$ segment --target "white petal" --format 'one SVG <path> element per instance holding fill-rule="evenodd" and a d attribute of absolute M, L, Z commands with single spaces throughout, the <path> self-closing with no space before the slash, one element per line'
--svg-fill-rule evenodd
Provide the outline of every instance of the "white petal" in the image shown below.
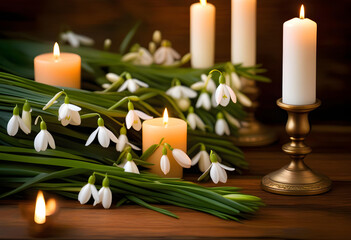
<path fill-rule="evenodd" d="M 116 149 L 118 152 L 122 152 L 123 151 L 125 147 L 127 142 L 128 142 L 127 136 L 123 134 L 121 134 L 118 139 L 119 140 L 117 144 L 116 145 Z"/>
<path fill-rule="evenodd" d="M 135 173 L 139 174 L 139 171 L 137 167 L 134 162 L 135 161 L 127 161 L 125 165 L 124 164 L 124 168 L 125 172 Z"/>
<path fill-rule="evenodd" d="M 102 198 L 102 204 L 105 209 L 106 209 L 110 208 L 112 201 L 112 193 L 110 189 L 111 188 L 106 187 L 108 188 L 104 188 Z"/>
<path fill-rule="evenodd" d="M 167 155 L 162 155 L 160 162 L 160 166 L 162 171 L 166 176 L 170 170 L 170 163 L 168 158 Z"/>
<path fill-rule="evenodd" d="M 148 115 L 143 112 L 138 110 L 134 110 L 134 111 L 141 119 L 146 120 L 154 118 L 153 117 Z"/>
<path fill-rule="evenodd" d="M 134 110 L 129 110 L 129 112 L 127 114 L 125 119 L 126 123 L 127 129 L 130 129 L 133 124 L 134 120 L 134 115 L 135 117 Z"/>
<path fill-rule="evenodd" d="M 95 201 L 94 203 L 95 205 L 99 203 L 101 203 L 101 202 L 103 198 L 103 194 L 105 187 L 104 187 L 100 188 L 100 190 L 98 192 L 98 201 Z"/>
<path fill-rule="evenodd" d="M 121 92 L 125 90 L 126 89 L 127 89 L 129 82 L 127 81 L 129 80 L 125 81 L 117 91 L 117 92 Z"/>
<path fill-rule="evenodd" d="M 126 80 L 129 81 L 128 86 L 128 91 L 132 93 L 134 93 L 139 87 L 134 80 L 130 79 Z"/>
<path fill-rule="evenodd" d="M 191 160 L 191 166 L 192 166 L 196 165 L 199 161 L 201 156 L 201 151 L 195 155 Z"/>
<path fill-rule="evenodd" d="M 181 150 L 179 149 L 174 149 L 172 152 L 172 154 L 174 158 L 177 162 L 178 164 L 184 168 L 190 168 L 191 166 L 191 160 L 187 154 Z"/>
<path fill-rule="evenodd" d="M 48 136 L 46 133 L 47 130 L 41 130 L 42 133 L 43 131 L 42 143 L 41 147 L 41 151 L 46 151 L 46 150 L 48 146 L 48 139 L 49 141 Z"/>
<path fill-rule="evenodd" d="M 168 48 L 166 51 L 166 59 L 163 63 L 163 65 L 164 65 L 168 66 L 173 64 L 174 63 L 174 59 L 170 51 L 169 50 Z"/>
<path fill-rule="evenodd" d="M 178 99 L 182 97 L 182 94 L 180 86 L 176 86 L 169 88 L 166 92 L 166 94 L 170 96 L 175 99 Z"/>
<path fill-rule="evenodd" d="M 108 147 L 110 143 L 110 139 L 108 135 L 108 132 L 107 132 L 105 127 L 103 126 L 99 126 L 100 129 L 98 133 L 98 140 L 101 146 L 105 148 L 107 148 Z"/>
<path fill-rule="evenodd" d="M 49 132 L 46 130 L 44 130 L 49 144 L 52 149 L 55 149 L 56 148 L 54 139 L 50 133 L 51 132 Z"/>
<path fill-rule="evenodd" d="M 72 47 L 79 47 L 80 43 L 79 45 L 79 41 L 76 37 L 73 32 L 68 32 L 66 36 L 67 36 L 67 40 Z"/>
<path fill-rule="evenodd" d="M 223 106 L 227 106 L 229 104 L 231 95 L 230 94 L 229 90 L 227 89 L 229 88 L 231 90 L 230 88 L 223 84 L 223 94 L 221 100 L 219 104 Z"/>
<path fill-rule="evenodd" d="M 165 47 L 160 47 L 159 50 L 158 48 L 154 54 L 154 57 L 155 63 L 160 64 L 164 62 L 166 57 L 166 51 Z"/>
<path fill-rule="evenodd" d="M 211 103 L 210 96 L 206 93 L 202 93 L 204 94 L 203 101 L 203 108 L 208 111 L 211 109 Z"/>
<path fill-rule="evenodd" d="M 189 113 L 187 117 L 187 122 L 188 120 L 189 125 L 191 128 L 191 129 L 195 130 L 196 126 L 196 117 L 195 113 Z"/>
<path fill-rule="evenodd" d="M 233 90 L 228 86 L 226 86 L 226 90 L 229 92 L 231 100 L 235 103 L 237 102 L 237 98 Z"/>
<path fill-rule="evenodd" d="M 134 79 L 134 80 L 139 86 L 147 88 L 148 87 L 150 86 L 148 84 L 141 81 L 137 79 Z"/>
<path fill-rule="evenodd" d="M 68 105 L 69 104 L 65 104 L 65 103 L 61 105 L 59 109 L 59 114 L 57 115 L 59 115 L 58 119 L 59 121 L 67 117 L 68 115 L 69 110 Z"/>
<path fill-rule="evenodd" d="M 63 118 L 61 121 L 62 126 L 67 126 L 70 122 L 71 121 L 67 118 Z"/>
<path fill-rule="evenodd" d="M 137 166 L 134 161 L 130 161 L 131 163 L 133 173 L 139 174 L 139 171 Z"/>
<path fill-rule="evenodd" d="M 96 205 L 95 202 L 98 202 L 98 204 L 100 199 L 99 198 L 98 192 L 95 186 L 96 185 L 90 184 L 91 192 L 94 199 L 94 206 Z"/>
<path fill-rule="evenodd" d="M 67 104 L 69 109 L 73 111 L 76 111 L 77 112 L 81 110 L 81 108 L 75 105 L 71 104 Z"/>
<path fill-rule="evenodd" d="M 252 106 L 252 101 L 245 95 L 239 92 L 237 93 L 237 97 L 239 101 L 243 106 L 248 107 Z"/>
<path fill-rule="evenodd" d="M 224 133 L 229 136 L 230 134 L 230 130 L 228 124 L 227 123 L 223 118 L 224 125 L 223 123 L 224 127 Z"/>
<path fill-rule="evenodd" d="M 139 151 L 142 150 L 140 148 L 129 142 L 127 142 L 128 145 L 132 147 L 132 149 Z"/>
<path fill-rule="evenodd" d="M 231 74 L 231 78 L 233 87 L 240 90 L 242 88 L 242 84 L 239 77 L 236 73 L 232 72 Z"/>
<path fill-rule="evenodd" d="M 234 117 L 228 113 L 226 112 L 225 111 L 225 116 L 229 123 L 230 123 L 238 128 L 242 127 L 241 126 L 239 120 L 238 120 Z"/>
<path fill-rule="evenodd" d="M 210 158 L 208 153 L 205 151 L 200 151 L 201 157 L 200 155 L 199 168 L 201 172 L 207 171 L 206 170 L 211 164 Z"/>
<path fill-rule="evenodd" d="M 39 152 L 41 150 L 43 142 L 43 137 L 45 133 L 41 130 L 36 136 L 34 140 L 34 147 L 37 152 Z"/>
<path fill-rule="evenodd" d="M 219 181 L 223 183 L 226 183 L 227 181 L 227 174 L 225 170 L 221 167 L 220 167 L 218 162 L 217 161 L 216 165 L 218 164 L 219 167 L 216 169 L 218 169 L 219 177 Z"/>
<path fill-rule="evenodd" d="M 113 83 L 113 82 L 117 82 L 119 79 L 120 78 L 119 75 L 118 75 L 114 73 L 107 73 L 105 76 L 107 79 L 108 80 Z"/>
<path fill-rule="evenodd" d="M 205 125 L 204 123 L 199 116 L 195 114 L 195 117 L 196 125 L 200 130 L 205 131 Z"/>
<path fill-rule="evenodd" d="M 174 59 L 179 59 L 181 57 L 179 53 L 174 50 L 173 48 L 169 48 L 169 51 L 171 55 Z"/>
<path fill-rule="evenodd" d="M 17 134 L 19 126 L 19 124 L 18 120 L 14 114 L 10 119 L 7 125 L 7 131 L 8 135 L 13 136 Z"/>
<path fill-rule="evenodd" d="M 23 109 L 22 114 L 22 120 L 25 125 L 29 131 L 30 134 L 31 128 L 31 115 L 30 111 L 24 111 Z"/>
<path fill-rule="evenodd" d="M 224 135 L 225 129 L 224 131 L 225 127 L 225 123 L 224 119 L 218 119 L 216 122 L 215 126 L 215 130 L 216 134 L 221 136 Z"/>
<path fill-rule="evenodd" d="M 90 145 L 95 138 L 99 130 L 99 126 L 97 129 L 93 131 L 87 140 L 86 144 L 84 145 L 86 146 Z"/>
<path fill-rule="evenodd" d="M 218 105 L 217 101 L 216 103 L 216 97 L 214 92 L 211 97 L 211 102 L 213 107 L 217 107 Z"/>
<path fill-rule="evenodd" d="M 211 93 L 214 93 L 216 90 L 216 86 L 215 82 L 211 79 L 210 79 L 207 86 L 206 90 Z"/>
<path fill-rule="evenodd" d="M 78 195 L 78 199 L 81 204 L 84 204 L 88 202 L 91 196 L 91 190 L 90 185 L 89 183 L 84 186 L 83 186 Z"/>
<path fill-rule="evenodd" d="M 108 136 L 110 139 L 111 140 L 115 143 L 118 143 L 118 139 L 117 138 L 110 130 L 105 127 L 105 131 L 107 132 Z"/>
<path fill-rule="evenodd" d="M 107 89 L 111 87 L 111 84 L 109 83 L 104 83 L 100 86 L 102 86 L 102 88 Z"/>
<path fill-rule="evenodd" d="M 213 163 L 212 162 L 212 166 L 210 172 L 210 176 L 212 180 L 215 184 L 217 184 L 219 180 L 219 174 L 217 169 L 217 165 Z"/>
<path fill-rule="evenodd" d="M 218 164 L 224 169 L 230 171 L 234 171 L 235 169 L 236 168 L 229 167 L 220 163 Z"/>
<path fill-rule="evenodd" d="M 201 94 L 200 95 L 196 103 L 195 107 L 198 108 L 202 107 L 203 106 L 204 96 L 205 95 Z"/>
<path fill-rule="evenodd" d="M 204 82 L 200 81 L 198 82 L 197 82 L 191 85 L 191 89 L 199 91 L 200 90 L 204 87 Z"/>
<path fill-rule="evenodd" d="M 94 44 L 94 40 L 91 38 L 83 35 L 77 34 L 75 34 L 76 38 L 79 40 L 81 44 L 86 46 L 90 46 Z"/>
<path fill-rule="evenodd" d="M 137 131 L 139 131 L 141 128 L 141 121 L 139 117 L 135 111 L 137 110 L 135 110 L 133 111 L 134 117 L 134 119 L 132 127 Z"/>
<path fill-rule="evenodd" d="M 70 123 L 73 125 L 80 125 L 81 123 L 81 118 L 78 112 L 74 111 L 72 111 L 71 114 L 71 119 Z"/>
<path fill-rule="evenodd" d="M 217 88 L 215 94 L 216 103 L 219 104 L 220 104 L 221 101 L 223 96 L 224 88 L 223 84 L 220 84 Z"/>
<path fill-rule="evenodd" d="M 184 97 L 193 98 L 195 98 L 197 95 L 197 93 L 193 90 L 190 88 L 183 86 L 179 86 Z"/>

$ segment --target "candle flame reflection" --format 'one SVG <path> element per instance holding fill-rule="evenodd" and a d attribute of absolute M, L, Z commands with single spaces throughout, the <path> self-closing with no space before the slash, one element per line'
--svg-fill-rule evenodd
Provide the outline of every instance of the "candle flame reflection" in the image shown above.
<path fill-rule="evenodd" d="M 165 108 L 163 116 L 163 124 L 166 125 L 168 124 L 168 113 L 167 108 Z"/>
<path fill-rule="evenodd" d="M 300 19 L 304 19 L 305 17 L 305 11 L 304 6 L 302 3 L 300 10 Z"/>
<path fill-rule="evenodd" d="M 60 51 L 59 46 L 57 42 L 55 42 L 53 50 L 53 54 L 56 60 L 57 59 L 60 57 Z"/>
<path fill-rule="evenodd" d="M 55 199 L 51 198 L 50 198 L 47 203 L 46 206 L 46 216 L 48 216 L 53 215 L 56 211 L 57 206 L 56 201 Z"/>
<path fill-rule="evenodd" d="M 206 6 L 207 2 L 207 0 L 200 0 L 200 2 L 202 6 Z"/>
<path fill-rule="evenodd" d="M 46 212 L 45 201 L 44 196 L 42 191 L 38 191 L 36 202 L 35 209 L 34 219 L 35 223 L 40 224 L 44 224 L 46 221 Z"/>

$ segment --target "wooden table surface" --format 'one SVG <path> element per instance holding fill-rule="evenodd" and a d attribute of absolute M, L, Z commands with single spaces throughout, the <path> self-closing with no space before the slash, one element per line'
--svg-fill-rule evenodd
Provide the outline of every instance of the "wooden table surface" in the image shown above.
<path fill-rule="evenodd" d="M 331 191 L 323 195 L 311 196 L 282 196 L 268 193 L 261 190 L 260 185 L 260 180 L 262 176 L 281 167 L 288 162 L 288 158 L 280 149 L 281 145 L 287 141 L 282 125 L 278 129 L 282 134 L 281 140 L 277 143 L 266 147 L 244 149 L 247 160 L 250 164 L 250 170 L 241 175 L 232 176 L 226 185 L 242 187 L 243 192 L 261 197 L 266 205 L 251 219 L 240 223 L 222 220 L 210 215 L 190 210 L 172 206 L 161 206 L 179 215 L 180 219 L 174 219 L 144 208 L 133 205 L 123 206 L 117 209 L 105 210 L 101 208 L 93 208 L 88 205 L 81 205 L 76 201 L 65 200 L 61 202 L 61 210 L 56 220 L 55 229 L 51 232 L 54 239 L 69 239 L 75 238 L 84 239 L 131 239 L 135 238 L 150 239 L 178 239 L 182 238 L 193 239 L 207 238 L 212 239 L 226 238 L 249 239 L 261 238 L 270 239 L 350 239 L 351 233 L 351 126 L 314 126 L 307 142 L 313 149 L 313 153 L 307 157 L 306 162 L 312 168 L 329 176 L 333 181 L 333 187 Z M 22 217 L 18 205 L 28 203 L 8 200 L 0 201 L 0 239 L 21 239 L 28 238 L 27 223 Z M 193 180 L 193 176 L 187 176 L 187 180 Z"/>

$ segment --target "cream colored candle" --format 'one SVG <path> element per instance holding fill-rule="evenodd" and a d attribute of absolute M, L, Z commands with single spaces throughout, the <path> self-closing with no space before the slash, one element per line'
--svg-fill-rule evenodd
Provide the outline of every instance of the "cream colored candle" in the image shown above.
<path fill-rule="evenodd" d="M 215 43 L 215 12 L 216 10 L 213 4 L 207 3 L 206 0 L 200 0 L 202 3 L 195 3 L 191 5 L 190 10 L 190 44 L 191 60 L 191 64 L 193 68 L 209 68 L 214 65 Z"/>
<path fill-rule="evenodd" d="M 256 0 L 231 0 L 231 7 L 231 60 L 233 64 L 241 63 L 245 66 L 251 66 L 256 64 L 256 5 Z"/>
<path fill-rule="evenodd" d="M 316 53 L 317 31 L 317 24 L 313 21 L 304 17 L 304 8 L 302 4 L 300 12 L 300 18 L 294 18 L 284 23 L 283 28 L 283 84 L 282 101 L 287 104 L 296 105 L 314 104 L 316 100 Z"/>
<path fill-rule="evenodd" d="M 81 59 L 79 55 L 71 53 L 60 53 L 59 47 L 56 42 L 54 48 L 54 53 L 49 53 L 38 55 L 40 56 L 35 57 L 34 61 L 35 81 L 46 84 L 55 86 L 76 88 L 80 88 L 81 84 Z"/>
<path fill-rule="evenodd" d="M 154 144 L 158 144 L 162 138 L 164 138 L 163 143 L 168 143 L 174 148 L 182 149 L 185 153 L 187 149 L 187 123 L 183 120 L 176 118 L 168 118 L 167 123 L 164 123 L 164 118 L 156 118 L 144 121 L 142 127 L 142 146 L 143 152 L 147 150 L 150 146 Z M 172 153 L 168 148 L 167 155 L 170 161 L 170 171 L 166 176 L 162 171 L 160 165 L 160 160 L 162 156 L 162 151 L 163 145 L 161 145 L 148 159 L 147 161 L 154 164 L 150 168 L 150 172 L 151 172 L 163 177 L 171 177 L 182 178 L 183 174 L 183 169 L 176 161 L 172 155 Z"/>

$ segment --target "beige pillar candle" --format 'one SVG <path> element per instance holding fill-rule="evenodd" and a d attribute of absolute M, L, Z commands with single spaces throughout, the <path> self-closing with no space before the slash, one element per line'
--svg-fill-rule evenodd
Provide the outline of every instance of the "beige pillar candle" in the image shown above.
<path fill-rule="evenodd" d="M 81 59 L 79 55 L 71 53 L 60 53 L 59 47 L 56 42 L 54 48 L 54 53 L 46 53 L 35 57 L 34 62 L 35 81 L 46 84 L 55 86 L 76 88 L 80 88 L 81 84 Z"/>
<path fill-rule="evenodd" d="M 187 123 L 183 120 L 176 118 L 168 118 L 168 122 L 164 123 L 164 118 L 156 118 L 144 121 L 142 128 L 142 146 L 143 152 L 147 150 L 150 146 L 154 144 L 158 144 L 163 137 L 164 139 L 163 143 L 168 143 L 174 148 L 182 149 L 185 153 L 187 149 Z M 183 174 L 183 169 L 176 161 L 173 157 L 171 151 L 167 149 L 167 155 L 170 161 L 170 171 L 166 176 L 162 171 L 160 165 L 160 160 L 162 156 L 162 152 L 163 144 L 149 157 L 147 161 L 154 164 L 150 168 L 150 172 L 151 172 L 163 177 L 171 177 L 182 178 Z"/>

